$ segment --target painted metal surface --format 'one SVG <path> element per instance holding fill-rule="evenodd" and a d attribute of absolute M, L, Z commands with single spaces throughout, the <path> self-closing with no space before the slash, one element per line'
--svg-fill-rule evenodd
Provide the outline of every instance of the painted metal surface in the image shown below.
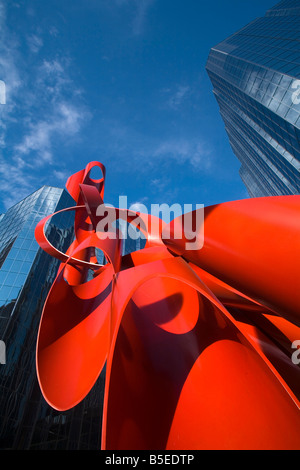
<path fill-rule="evenodd" d="M 51 216 L 41 221 L 36 228 L 36 239 L 44 250 L 61 261 L 59 271 L 45 304 L 38 334 L 36 361 L 38 378 L 43 395 L 51 406 L 62 411 L 76 406 L 89 392 L 106 364 L 106 377 L 102 431 L 102 450 L 240 449 L 300 449 L 300 368 L 291 359 L 293 342 L 300 339 L 300 290 L 299 271 L 300 249 L 300 195 L 251 199 L 221 204 L 204 209 L 204 237 L 200 249 L 186 249 L 189 238 L 182 216 L 168 224 L 150 215 L 106 207 L 105 215 L 97 210 L 104 200 L 105 169 L 101 163 L 92 162 L 83 170 L 70 177 L 66 186 L 77 205 L 69 209 L 75 211 L 75 240 L 65 255 L 47 242 L 44 227 Z M 147 236 L 146 247 L 122 257 L 122 237 L 112 227 L 118 217 L 136 226 Z M 102 267 L 96 262 L 95 249 L 102 250 L 108 262 Z M 104 176 L 95 182 L 90 177 L 91 168 L 100 167 Z M 101 236 L 97 230 L 108 213 L 107 222 Z M 92 280 L 87 277 L 89 269 L 94 273 Z"/>

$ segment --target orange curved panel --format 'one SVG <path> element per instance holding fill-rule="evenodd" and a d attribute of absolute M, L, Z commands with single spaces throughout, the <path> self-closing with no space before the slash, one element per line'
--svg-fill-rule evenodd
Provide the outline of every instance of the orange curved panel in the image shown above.
<path fill-rule="evenodd" d="M 299 209 L 300 205 L 300 195 L 257 198 L 230 202 L 204 208 L 204 234 L 203 247 L 199 250 L 186 250 L 186 245 L 189 240 L 189 232 L 180 228 L 184 226 L 184 216 L 174 220 L 165 230 L 170 230 L 171 234 L 165 241 L 166 246 L 224 282 L 253 299 L 278 312 L 283 316 L 299 325 L 300 321 L 300 288 L 299 271 L 300 245 L 299 241 L 300 225 Z M 176 233 L 176 229 L 182 233 L 181 239 L 176 239 L 171 235 Z"/>
<path fill-rule="evenodd" d="M 298 276 L 300 221 L 300 196 L 265 198 L 221 204 L 204 209 L 202 225 L 194 232 L 195 223 L 187 227 L 188 214 L 168 224 L 151 215 L 108 207 L 104 205 L 105 169 L 100 162 L 91 162 L 87 167 L 69 178 L 67 188 L 76 201 L 76 206 L 66 210 L 75 210 L 75 238 L 66 253 L 62 253 L 48 242 L 44 228 L 51 215 L 39 223 L 36 229 L 36 238 L 43 250 L 62 261 L 59 270 L 44 306 L 37 342 L 36 367 L 42 393 L 50 405 L 59 410 L 69 409 L 81 401 L 91 389 L 106 363 L 106 377 L 103 414 L 102 449 L 124 450 L 129 449 L 300 449 L 300 369 L 291 359 L 290 342 L 300 339 L 299 327 L 300 293 Z M 122 219 L 138 228 L 146 237 L 146 247 L 122 257 L 122 235 L 112 228 L 117 219 Z M 102 250 L 106 259 L 105 267 L 96 263 L 95 248 Z M 94 181 L 90 176 L 93 166 L 101 167 L 103 177 Z M 201 240 L 191 248 L 193 236 Z M 192 221 L 197 215 L 196 210 L 188 220 Z"/>
<path fill-rule="evenodd" d="M 111 269 L 108 264 L 97 277 L 82 285 L 76 286 L 69 286 L 64 278 L 64 270 L 61 271 L 49 294 L 45 307 L 39 331 L 37 351 L 37 369 L 38 377 L 44 397 L 51 406 L 58 410 L 67 410 L 78 404 L 87 394 L 94 384 L 102 370 L 108 355 L 109 320 L 112 283 Z M 86 289 L 89 289 L 89 296 L 86 295 Z"/>

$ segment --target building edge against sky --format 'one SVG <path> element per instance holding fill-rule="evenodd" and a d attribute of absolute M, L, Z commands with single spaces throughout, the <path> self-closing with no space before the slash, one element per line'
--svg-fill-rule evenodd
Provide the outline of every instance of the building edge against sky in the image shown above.
<path fill-rule="evenodd" d="M 240 175 L 251 197 L 297 194 L 300 192 L 300 47 L 299 42 L 300 20 L 300 0 L 283 0 L 267 11 L 264 17 L 256 19 L 211 49 L 207 62 L 206 67 L 233 152 L 241 163 Z"/>

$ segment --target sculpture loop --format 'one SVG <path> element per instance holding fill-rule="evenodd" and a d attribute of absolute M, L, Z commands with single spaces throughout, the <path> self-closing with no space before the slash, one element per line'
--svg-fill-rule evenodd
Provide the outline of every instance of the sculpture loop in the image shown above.
<path fill-rule="evenodd" d="M 36 238 L 42 249 L 62 262 L 45 303 L 38 333 L 36 360 L 37 374 L 42 393 L 49 404 L 57 410 L 64 410 L 74 407 L 88 394 L 106 364 L 106 375 L 102 435 L 102 449 L 300 449 L 300 367 L 291 360 L 293 342 L 300 339 L 300 283 L 299 279 L 300 239 L 300 196 L 269 197 L 224 203 L 203 209 L 204 235 L 200 249 L 187 249 L 188 233 L 184 228 L 184 215 L 167 224 L 152 215 L 109 207 L 104 205 L 105 168 L 100 162 L 91 162 L 85 169 L 70 177 L 66 186 L 77 205 L 64 211 L 75 210 L 75 239 L 65 254 L 59 251 L 46 239 L 45 226 L 53 215 L 42 220 L 36 227 Z M 146 235 L 146 246 L 141 250 L 122 256 L 122 235 L 115 226 L 118 219 L 124 220 Z M 94 181 L 90 175 L 94 166 L 101 169 L 103 177 Z M 96 250 L 104 252 L 106 262 L 103 266 L 97 262 Z"/>

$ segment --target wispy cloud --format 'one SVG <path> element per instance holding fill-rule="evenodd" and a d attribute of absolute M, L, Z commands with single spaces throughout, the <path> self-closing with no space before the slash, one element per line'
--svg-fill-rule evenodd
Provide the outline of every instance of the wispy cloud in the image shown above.
<path fill-rule="evenodd" d="M 68 139 L 80 134 L 83 125 L 90 118 L 90 114 L 83 103 L 81 96 L 82 92 L 72 78 L 73 67 L 70 59 L 61 55 L 54 57 L 41 56 L 40 52 L 44 42 L 41 33 L 26 36 L 28 50 L 6 24 L 4 3 L 0 0 L 0 79 L 4 80 L 6 85 L 6 105 L 0 106 L 0 169 L 1 183 L 0 192 L 3 203 L 6 207 L 12 200 L 10 193 L 14 191 L 13 187 L 18 188 L 17 194 L 18 198 L 37 188 L 41 183 L 39 170 L 46 166 L 58 172 L 61 163 L 56 159 L 55 150 L 58 144 L 67 145 Z M 29 76 L 28 65 L 24 58 L 28 51 L 36 57 L 31 63 Z M 2 184 L 5 175 L 9 175 L 10 185 Z M 52 173 L 58 177 L 61 173 Z"/>
<path fill-rule="evenodd" d="M 153 154 L 153 158 L 158 158 L 174 160 L 178 163 L 187 163 L 197 170 L 208 171 L 212 165 L 212 150 L 205 142 L 199 139 L 182 139 L 176 137 L 162 142 L 158 145 Z"/>
<path fill-rule="evenodd" d="M 111 5 L 115 5 L 119 7 L 129 7 L 133 10 L 132 28 L 132 32 L 134 36 L 139 36 L 144 33 L 146 25 L 147 19 L 148 14 L 151 7 L 157 0 L 112 0 Z"/>
<path fill-rule="evenodd" d="M 135 0 L 136 6 L 136 13 L 133 22 L 133 32 L 135 35 L 139 35 L 143 33 L 144 30 L 149 9 L 154 4 L 155 0 Z"/>
<path fill-rule="evenodd" d="M 22 140 L 14 148 L 15 152 L 14 156 L 18 156 L 23 158 L 30 154 L 31 162 L 40 166 L 45 163 L 56 163 L 52 150 L 53 143 L 60 137 L 66 137 L 74 135 L 80 131 L 82 124 L 86 121 L 89 116 L 88 111 L 84 109 L 83 105 L 79 103 L 77 98 L 80 92 L 72 81 L 69 74 L 69 65 L 67 60 L 63 58 L 56 58 L 52 60 L 43 60 L 42 64 L 38 66 L 34 85 L 34 89 L 28 90 L 31 99 L 26 111 L 27 115 L 27 119 Z"/>
<path fill-rule="evenodd" d="M 20 55 L 18 49 L 18 41 L 14 34 L 8 30 L 7 25 L 6 10 L 4 4 L 0 1 L 0 63 L 1 79 L 6 83 L 6 92 L 7 106 L 4 108 L 7 113 L 8 108 L 14 97 L 16 92 L 22 85 L 22 79 L 17 64 L 20 59 Z"/>
<path fill-rule="evenodd" d="M 148 197 L 144 197 L 139 200 L 132 203 L 129 202 L 129 208 L 133 211 L 139 212 L 143 213 L 148 211 L 147 206 L 148 201 Z"/>
<path fill-rule="evenodd" d="M 34 34 L 30 34 L 32 35 L 27 36 L 27 43 L 29 48 L 31 52 L 35 54 L 38 53 L 43 46 L 43 40 L 41 36 Z"/>
<path fill-rule="evenodd" d="M 15 160 L 13 163 L 6 160 L 0 155 L 0 169 L 1 191 L 1 196 L 3 205 L 5 209 L 7 209 L 23 198 L 27 196 L 32 190 L 34 186 L 34 175 L 30 173 L 24 177 L 24 165 L 23 161 Z"/>
<path fill-rule="evenodd" d="M 172 165 L 172 163 L 190 165 L 193 170 L 209 172 L 214 164 L 214 152 L 203 136 L 182 137 L 175 135 L 170 128 L 169 136 L 165 137 L 155 136 L 138 132 L 135 128 L 123 124 L 119 122 L 108 120 L 102 123 L 102 133 L 106 135 L 106 140 L 104 141 L 105 149 L 114 158 L 125 162 L 129 159 L 142 171 L 148 171 L 151 166 L 157 166 L 161 162 Z M 155 182 L 160 187 L 159 181 Z"/>
<path fill-rule="evenodd" d="M 59 181 L 65 184 L 70 175 L 68 171 L 64 170 L 54 170 L 53 173 L 54 177 Z"/>
<path fill-rule="evenodd" d="M 176 90 L 172 92 L 170 90 L 168 94 L 169 96 L 167 100 L 167 104 L 170 108 L 174 109 L 178 109 L 178 108 L 191 93 L 191 87 L 187 85 L 177 85 Z"/>
<path fill-rule="evenodd" d="M 55 163 L 54 157 L 52 153 L 52 146 L 53 140 L 57 137 L 64 137 L 74 135 L 79 131 L 81 123 L 83 117 L 80 113 L 78 109 L 70 104 L 62 102 L 58 104 L 57 109 L 53 110 L 51 115 L 47 117 L 47 120 L 42 119 L 37 121 L 33 120 L 29 122 L 27 134 L 26 132 L 21 143 L 15 146 L 15 156 L 24 158 L 28 155 L 31 155 L 31 162 L 30 166 L 40 166 L 47 164 Z"/>

